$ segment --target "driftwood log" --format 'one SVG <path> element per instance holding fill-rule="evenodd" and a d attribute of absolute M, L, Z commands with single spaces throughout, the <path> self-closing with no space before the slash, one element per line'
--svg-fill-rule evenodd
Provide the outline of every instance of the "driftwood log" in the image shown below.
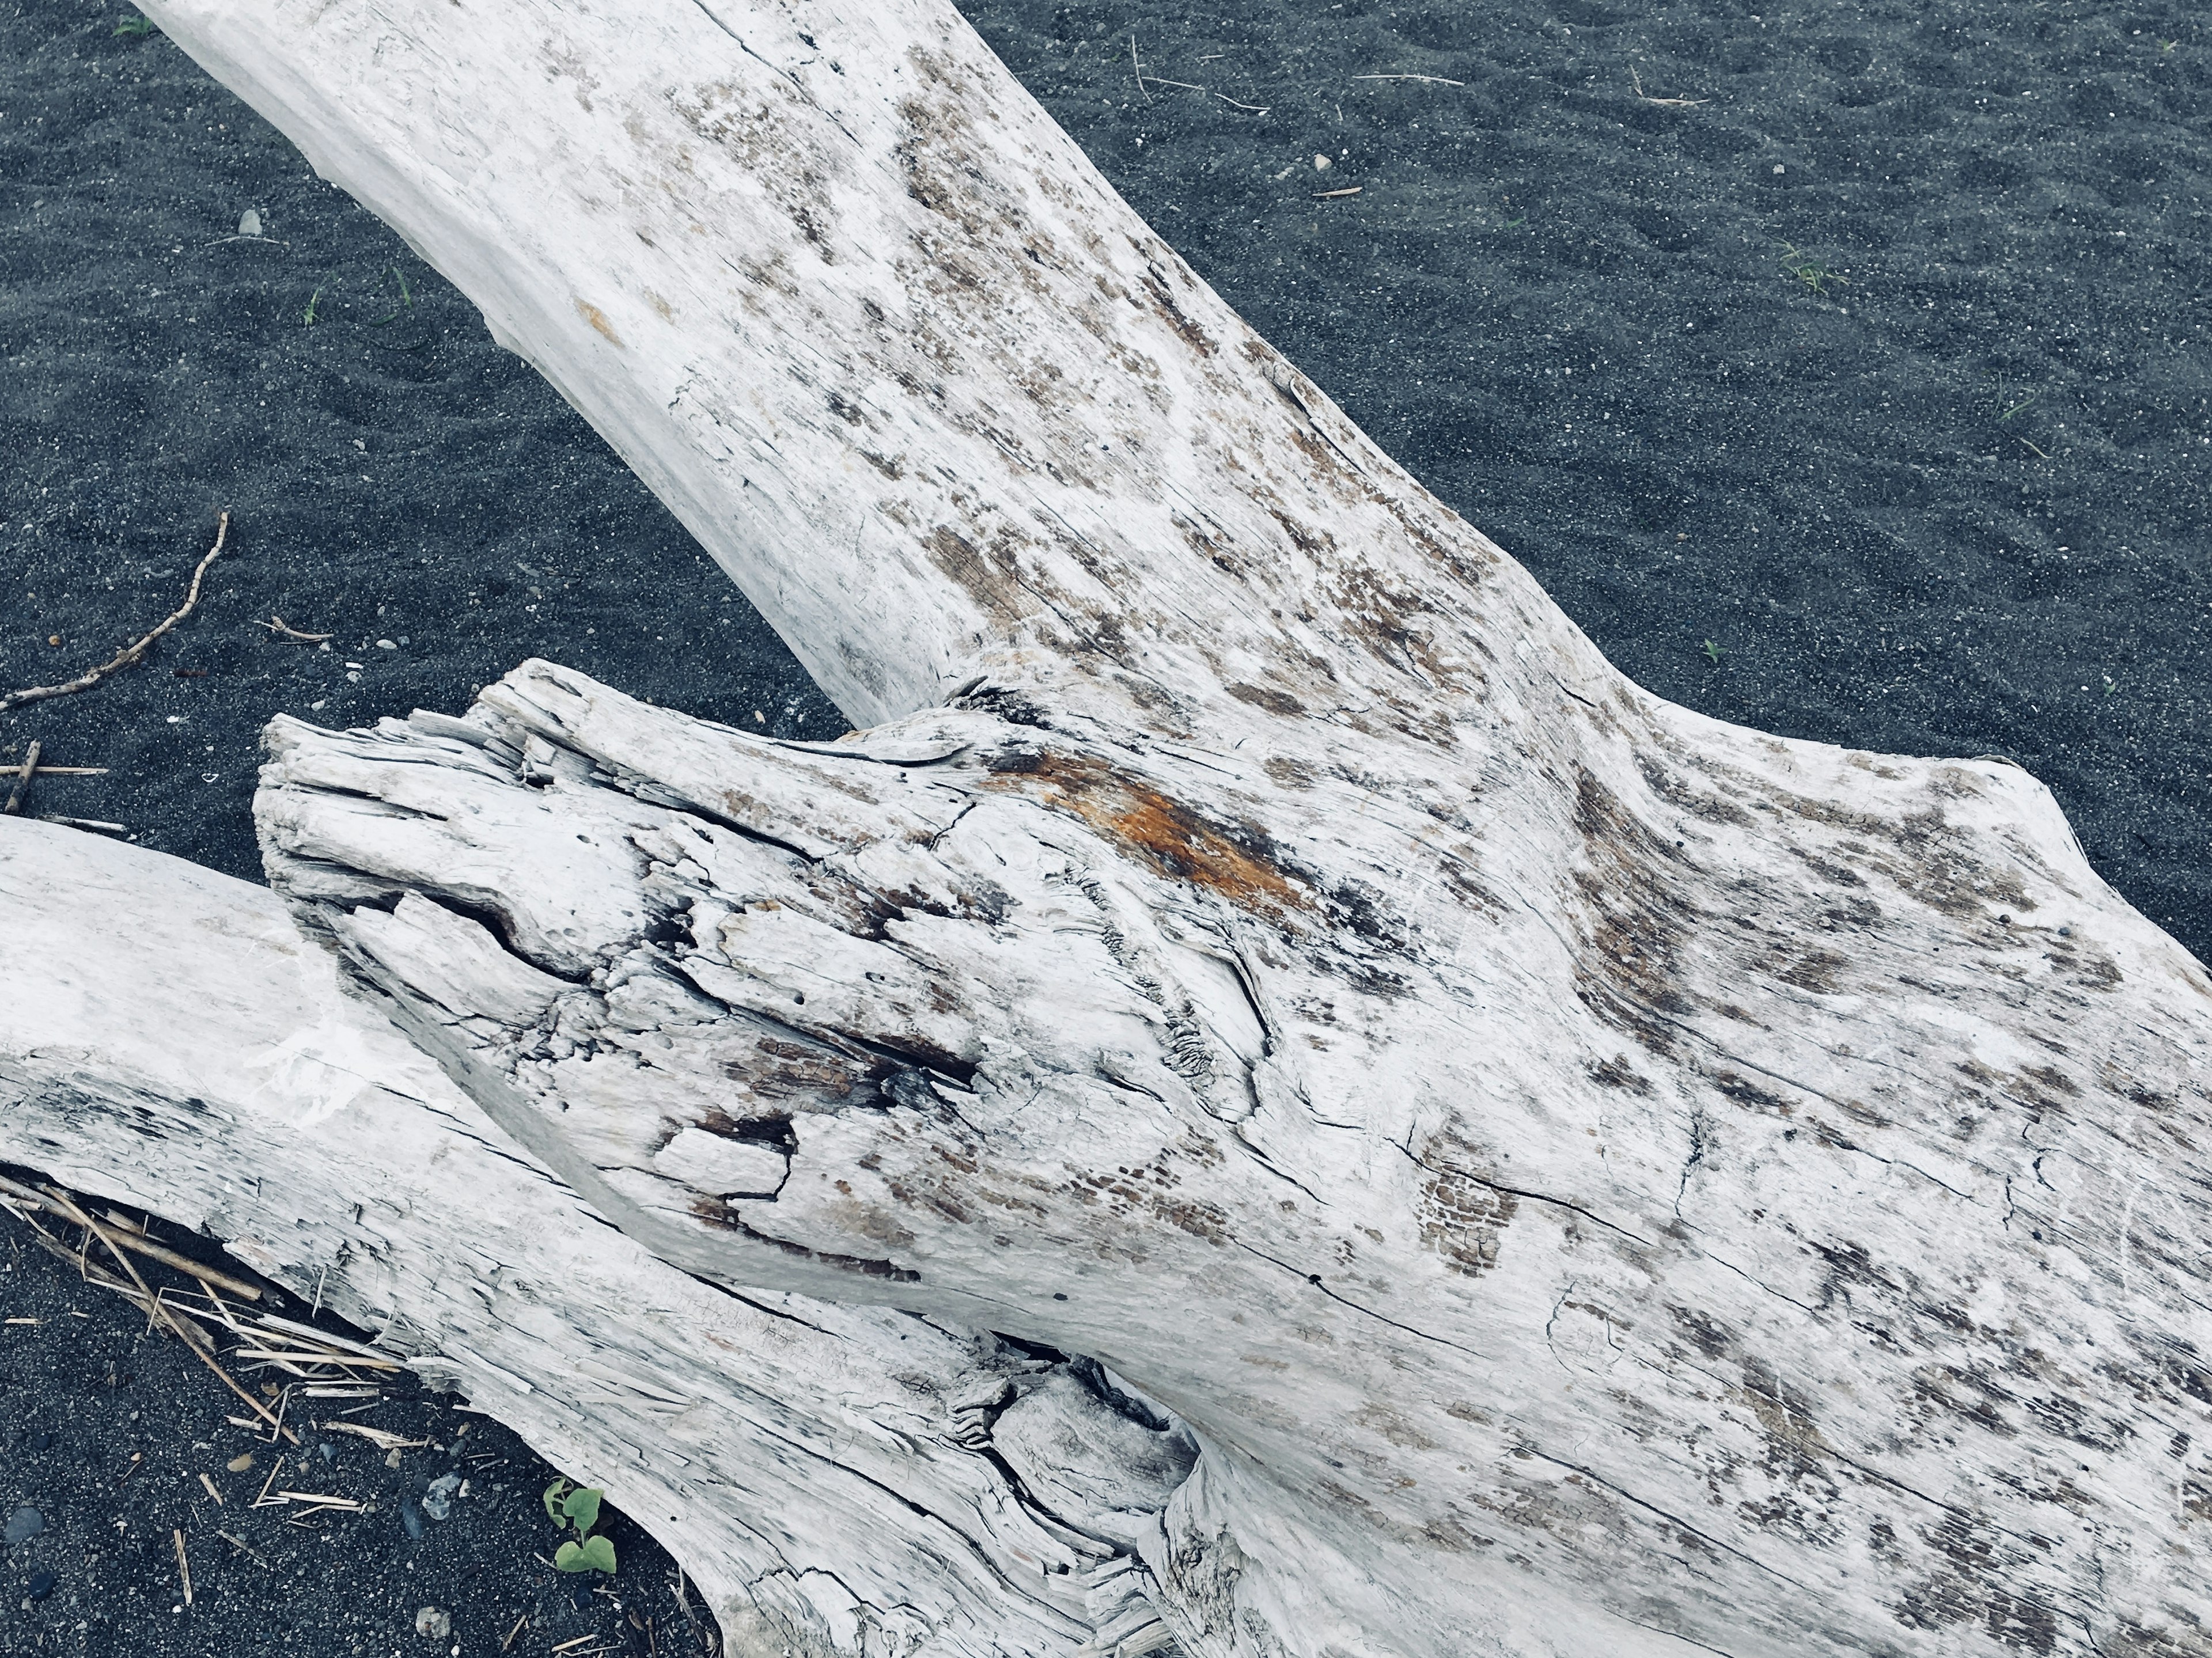
<path fill-rule="evenodd" d="M 2212 1653 L 2212 1329 L 2207 1321 L 2212 992 L 2203 967 L 2097 879 L 2046 790 L 2004 762 L 1904 760 L 1771 738 L 1668 706 L 1623 679 L 1504 554 L 1420 489 L 1152 234 L 942 3 L 149 0 L 158 22 L 463 288 L 671 504 L 864 730 L 837 744 L 780 744 L 641 704 L 553 664 L 526 663 L 470 708 L 340 733 L 277 720 L 258 809 L 273 893 L 36 823 L 0 833 L 0 1155 L 206 1229 L 258 1268 L 325 1299 L 610 1492 L 685 1562 L 744 1655 L 1681 1655 Z"/>

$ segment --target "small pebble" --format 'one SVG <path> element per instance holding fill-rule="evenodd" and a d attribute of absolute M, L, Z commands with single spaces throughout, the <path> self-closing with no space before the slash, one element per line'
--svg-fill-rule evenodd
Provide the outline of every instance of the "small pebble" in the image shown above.
<path fill-rule="evenodd" d="M 263 234 L 262 222 L 257 210 L 250 209 L 243 212 L 239 222 L 237 234 L 245 237 L 260 237 Z"/>
<path fill-rule="evenodd" d="M 421 1513 L 411 1497 L 402 1497 L 399 1511 L 402 1527 L 410 1540 L 420 1540 L 423 1533 L 423 1523 Z"/>
<path fill-rule="evenodd" d="M 53 1440 L 50 1430 L 39 1430 L 32 1432 L 27 1442 L 28 1448 L 33 1452 L 43 1451 L 48 1448 Z"/>
<path fill-rule="evenodd" d="M 334 1461 L 337 1455 L 334 1445 L 324 1441 L 318 1448 L 320 1456 L 326 1463 Z"/>
<path fill-rule="evenodd" d="M 33 1600 L 43 1599 L 52 1588 L 56 1582 L 56 1576 L 52 1570 L 41 1570 L 33 1573 L 29 1581 L 27 1589 L 29 1598 Z"/>
<path fill-rule="evenodd" d="M 454 1493 L 462 1482 L 459 1474 L 447 1473 L 431 1482 L 422 1500 L 422 1509 L 429 1519 L 442 1522 L 449 1518 Z"/>
<path fill-rule="evenodd" d="M 447 1612 L 435 1606 L 426 1606 L 420 1609 L 416 1616 L 415 1625 L 417 1634 L 428 1638 L 442 1642 L 449 1638 L 452 1632 L 451 1619 Z"/>
<path fill-rule="evenodd" d="M 251 1453 L 246 1453 L 231 1460 L 226 1466 L 228 1472 L 234 1473 L 244 1473 L 255 1466 L 255 1455 Z"/>
<path fill-rule="evenodd" d="M 26 1504 L 16 1509 L 7 1521 L 3 1533 L 0 1534 L 9 1546 L 21 1542 L 41 1533 L 45 1528 L 44 1516 L 34 1508 Z"/>
<path fill-rule="evenodd" d="M 374 641 L 377 648 L 387 650 L 393 650 L 398 648 L 395 641 L 389 639 L 379 639 Z"/>

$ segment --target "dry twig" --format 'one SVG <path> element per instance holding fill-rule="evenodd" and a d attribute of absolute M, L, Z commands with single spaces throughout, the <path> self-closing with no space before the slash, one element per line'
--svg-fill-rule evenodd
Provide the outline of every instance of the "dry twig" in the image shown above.
<path fill-rule="evenodd" d="M 1632 66 L 1632 80 L 1637 97 L 1644 103 L 1662 107 L 1690 107 L 1707 103 L 1709 100 L 1674 97 L 1658 97 L 1646 94 L 1642 88 L 1638 72 Z"/>
<path fill-rule="evenodd" d="M 1465 82 L 1443 77 L 1416 74 L 1366 74 L 1349 77 L 1356 81 L 1401 81 L 1439 84 L 1454 87 L 1464 87 Z"/>
<path fill-rule="evenodd" d="M 39 768 L 38 762 L 41 750 L 41 744 L 35 738 L 29 743 L 27 754 L 1 813 L 18 816 L 22 799 Z"/>
<path fill-rule="evenodd" d="M 269 1562 L 243 1540 L 225 1531 L 219 1530 L 216 1534 L 253 1559 L 265 1570 L 270 1569 Z"/>
<path fill-rule="evenodd" d="M 223 549 L 231 516 L 227 509 L 220 515 L 216 541 L 196 568 L 184 604 L 154 629 L 120 652 L 108 662 L 73 680 L 55 685 L 29 688 L 0 695 L 0 714 L 15 708 L 88 689 L 116 671 L 137 663 L 154 643 L 191 615 L 199 599 L 205 571 Z"/>
<path fill-rule="evenodd" d="M 329 1420 L 316 1424 L 324 1430 L 348 1434 L 366 1439 L 381 1450 L 422 1448 L 431 1442 L 427 1439 L 411 1439 L 379 1429 L 341 1421 Z"/>
<path fill-rule="evenodd" d="M 87 1230 L 87 1245 L 95 1236 L 125 1269 L 153 1317 L 166 1324 L 222 1382 L 278 1433 L 298 1443 L 298 1435 L 283 1427 L 281 1417 L 272 1415 L 240 1384 L 194 1337 L 197 1327 L 188 1327 L 172 1311 L 168 1304 L 152 1292 L 114 1235 L 105 1229 L 56 1187 L 48 1186 L 43 1193 L 64 1216 Z M 80 1253 L 80 1269 L 89 1266 Z"/>
<path fill-rule="evenodd" d="M 257 621 L 252 624 L 269 629 L 273 635 L 301 642 L 321 643 L 332 639 L 335 635 L 329 633 L 314 634 L 301 631 L 286 623 L 282 616 L 273 614 L 268 621 Z"/>
<path fill-rule="evenodd" d="M 109 1217 L 117 1223 L 112 1242 L 173 1267 L 199 1280 L 204 1287 L 218 1286 L 245 1300 L 259 1301 L 263 1292 L 261 1287 L 209 1266 L 147 1238 L 139 1225 L 110 1209 Z M 70 1212 L 30 1188 L 0 1176 L 0 1191 L 20 1204 L 68 1218 L 76 1218 Z M 54 768 L 40 768 L 42 773 Z"/>

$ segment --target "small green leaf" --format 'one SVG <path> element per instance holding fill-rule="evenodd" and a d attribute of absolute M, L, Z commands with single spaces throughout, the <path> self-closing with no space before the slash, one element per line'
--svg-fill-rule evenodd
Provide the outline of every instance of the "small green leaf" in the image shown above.
<path fill-rule="evenodd" d="M 617 1571 L 616 1554 L 611 1540 L 604 1537 L 590 1537 L 580 1544 L 573 1540 L 562 1542 L 556 1550 L 554 1563 L 557 1570 L 568 1574 L 596 1570 L 611 1575 Z"/>
<path fill-rule="evenodd" d="M 574 1524 L 580 1536 L 591 1531 L 598 1519 L 603 1492 L 599 1488 L 575 1490 L 568 1494 L 562 1503 L 562 1515 Z"/>
<path fill-rule="evenodd" d="M 1715 641 L 1709 638 L 1703 642 L 1703 651 L 1712 663 L 1717 664 L 1720 661 L 1722 654 L 1721 649 Z"/>
<path fill-rule="evenodd" d="M 155 33 L 155 26 L 149 19 L 142 15 L 123 20 L 112 32 L 114 36 L 143 36 Z"/>
<path fill-rule="evenodd" d="M 563 1498 L 569 1491 L 569 1482 L 563 1478 L 557 1478 L 545 1490 L 543 1499 L 544 1508 L 550 1520 L 557 1526 L 566 1523 L 561 1505 Z"/>

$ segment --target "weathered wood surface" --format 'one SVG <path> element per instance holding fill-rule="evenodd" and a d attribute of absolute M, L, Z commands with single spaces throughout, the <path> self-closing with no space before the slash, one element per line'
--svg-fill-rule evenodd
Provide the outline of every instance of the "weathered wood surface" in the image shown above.
<path fill-rule="evenodd" d="M 1066 1368 L 946 1321 L 768 1291 L 720 1292 L 653 1258 L 536 1164 L 380 1014 L 341 993 L 333 961 L 300 938 L 272 893 L 188 864 L 33 821 L 0 832 L 0 908 L 7 938 L 0 1000 L 0 1152 L 75 1186 L 143 1206 L 218 1237 L 256 1270 L 354 1321 L 425 1375 L 499 1416 L 560 1465 L 588 1475 L 681 1560 L 738 1653 L 1067 1655 L 1102 1630 L 1145 1640 L 1150 1581 L 1111 1505 L 1155 1512 L 1189 1464 L 1187 1435 L 1171 1424 L 1154 1433 L 1109 1409 Z M 1042 1499 L 1023 1484 L 1024 1467 L 1057 1481 Z"/>
<path fill-rule="evenodd" d="M 642 1253 L 712 1284 L 890 1308 L 1093 1357 L 1190 1425 L 1204 1453 L 1157 1515 L 1101 1472 L 1086 1513 L 1148 1560 L 1166 1624 L 1191 1654 L 2157 1653 L 2210 1651 L 2204 1230 L 2212 994 L 2203 969 L 2094 878 L 2045 790 L 2002 762 L 1901 761 L 1768 738 L 1668 707 L 1620 678 L 1511 562 L 1394 466 L 1142 227 L 951 14 L 939 6 L 317 4 L 163 0 L 156 18 L 475 297 L 698 532 L 867 733 L 811 750 L 701 726 L 547 665 L 526 665 L 469 711 L 340 735 L 280 721 L 260 809 L 272 878 L 301 922 L 483 1111 Z M 1012 1610 L 920 1618 L 917 1650 L 987 1652 Z"/>

